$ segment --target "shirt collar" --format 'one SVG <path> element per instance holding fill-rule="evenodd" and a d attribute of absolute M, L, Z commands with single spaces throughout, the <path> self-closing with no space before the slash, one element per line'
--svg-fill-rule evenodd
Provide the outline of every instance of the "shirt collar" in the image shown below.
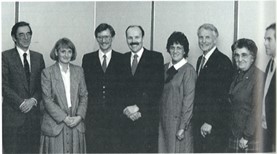
<path fill-rule="evenodd" d="M 60 70 L 62 73 L 70 73 L 69 63 L 67 66 L 67 70 L 68 71 L 64 72 L 60 63 L 58 62 Z"/>
<path fill-rule="evenodd" d="M 112 51 L 111 53 L 112 50 L 109 50 L 109 51 L 105 53 L 100 49 L 99 50 L 99 57 L 102 58 L 103 58 L 103 55 L 106 55 L 108 59 L 109 57 L 110 59 L 111 55 Z"/>
<path fill-rule="evenodd" d="M 25 54 L 26 52 L 28 57 L 30 54 L 29 48 L 28 47 L 27 51 L 22 50 L 22 49 L 17 46 L 16 45 L 17 52 L 18 50 L 19 55 L 23 56 L 24 52 Z"/>
<path fill-rule="evenodd" d="M 177 63 L 173 65 L 172 61 L 170 62 L 169 67 L 170 68 L 172 66 L 177 70 L 187 63 L 187 60 L 184 58 L 182 59 Z"/>
<path fill-rule="evenodd" d="M 209 57 L 212 55 L 216 48 L 216 46 L 214 46 L 209 52 L 208 51 L 206 55 L 203 54 L 203 56 L 204 56 L 206 60 L 204 61 L 208 61 Z"/>
<path fill-rule="evenodd" d="M 132 58 L 135 54 L 138 55 L 139 60 L 140 59 L 144 51 L 144 48 L 142 48 L 136 53 L 131 52 L 132 54 Z"/>

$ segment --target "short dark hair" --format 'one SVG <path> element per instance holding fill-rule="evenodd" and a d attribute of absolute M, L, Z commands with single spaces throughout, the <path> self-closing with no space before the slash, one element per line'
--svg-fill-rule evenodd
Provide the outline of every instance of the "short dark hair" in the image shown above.
<path fill-rule="evenodd" d="M 128 26 L 125 32 L 125 33 L 127 37 L 127 33 L 128 29 L 132 28 L 137 27 L 141 30 L 142 36 L 143 37 L 144 37 L 144 33 L 145 35 L 143 28 L 139 25 L 131 25 L 129 26 Z"/>
<path fill-rule="evenodd" d="M 251 55 L 253 56 L 255 62 L 256 58 L 256 57 L 258 49 L 254 41 L 250 39 L 244 38 L 242 38 L 234 42 L 232 46 L 231 47 L 233 54 L 235 50 L 239 48 L 239 49 L 244 48 L 248 49 Z"/>
<path fill-rule="evenodd" d="M 16 33 L 19 27 L 28 26 L 30 30 L 30 34 L 32 35 L 32 33 L 33 35 L 32 30 L 29 23 L 22 21 L 18 22 L 12 27 L 11 33 L 11 36 L 16 38 Z"/>
<path fill-rule="evenodd" d="M 109 29 L 112 37 L 116 36 L 115 35 L 115 32 L 112 26 L 106 23 L 101 23 L 100 26 L 99 24 L 95 30 L 94 34 L 97 39 L 98 32 L 99 33 L 105 30 Z"/>
<path fill-rule="evenodd" d="M 58 40 L 55 44 L 53 48 L 50 53 L 50 58 L 57 61 L 58 60 L 58 56 L 55 53 L 55 51 L 59 52 L 57 51 L 61 48 L 70 48 L 72 50 L 72 54 L 71 61 L 75 60 L 77 55 L 76 49 L 75 46 L 71 40 L 67 38 L 62 38 Z"/>
<path fill-rule="evenodd" d="M 266 30 L 273 29 L 275 33 L 274 34 L 275 40 L 276 38 L 276 23 L 273 23 L 267 27 Z"/>
<path fill-rule="evenodd" d="M 189 49 L 189 43 L 187 38 L 184 34 L 184 33 L 176 31 L 172 33 L 169 38 L 168 37 L 166 48 L 168 53 L 169 52 L 170 54 L 170 46 L 174 44 L 174 43 L 179 44 L 183 46 L 185 52 L 184 57 L 184 58 L 188 57 Z"/>

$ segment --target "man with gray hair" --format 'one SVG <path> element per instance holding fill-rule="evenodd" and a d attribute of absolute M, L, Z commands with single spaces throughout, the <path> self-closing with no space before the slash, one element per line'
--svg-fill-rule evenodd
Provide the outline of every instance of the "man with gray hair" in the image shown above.
<path fill-rule="evenodd" d="M 198 40 L 199 48 L 203 51 L 203 55 L 198 58 L 197 65 L 197 69 L 198 77 L 196 85 L 195 94 L 194 110 L 193 112 L 194 136 L 195 144 L 194 152 L 215 152 L 219 153 L 221 152 L 225 152 L 228 141 L 228 137 L 227 135 L 229 131 L 227 126 L 229 109 L 229 105 L 227 100 L 228 96 L 228 92 L 232 77 L 232 64 L 229 58 L 225 55 L 219 51 L 216 45 L 219 34 L 217 29 L 214 25 L 210 24 L 202 24 L 198 29 Z"/>

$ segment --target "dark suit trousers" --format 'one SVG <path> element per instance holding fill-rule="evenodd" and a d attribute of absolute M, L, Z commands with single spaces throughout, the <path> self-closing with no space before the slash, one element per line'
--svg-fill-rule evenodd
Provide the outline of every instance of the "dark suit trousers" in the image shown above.
<path fill-rule="evenodd" d="M 30 114 L 26 117 L 25 122 L 22 126 L 18 127 L 3 127 L 3 149 L 4 153 L 38 153 L 39 151 L 40 137 L 40 124 L 39 120 L 35 120 L 35 121 L 30 117 L 34 115 L 31 115 Z"/>
<path fill-rule="evenodd" d="M 226 131 L 222 131 L 212 130 L 212 133 L 208 135 L 205 136 L 205 138 L 201 135 L 200 130 L 201 126 L 197 126 L 199 127 L 194 127 L 194 152 L 197 153 L 221 153 L 226 152 L 227 148 L 229 135 Z"/>

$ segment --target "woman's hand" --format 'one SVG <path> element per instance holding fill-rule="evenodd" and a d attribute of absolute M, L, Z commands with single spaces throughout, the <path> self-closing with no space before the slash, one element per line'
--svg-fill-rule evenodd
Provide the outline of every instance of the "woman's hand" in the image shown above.
<path fill-rule="evenodd" d="M 184 137 L 184 129 L 180 129 L 179 131 L 178 129 L 176 136 L 178 139 L 178 140 L 182 140 Z"/>
<path fill-rule="evenodd" d="M 70 117 L 70 118 L 72 121 L 68 126 L 72 128 L 78 125 L 81 121 L 82 120 L 81 116 L 73 116 L 75 117 Z"/>

